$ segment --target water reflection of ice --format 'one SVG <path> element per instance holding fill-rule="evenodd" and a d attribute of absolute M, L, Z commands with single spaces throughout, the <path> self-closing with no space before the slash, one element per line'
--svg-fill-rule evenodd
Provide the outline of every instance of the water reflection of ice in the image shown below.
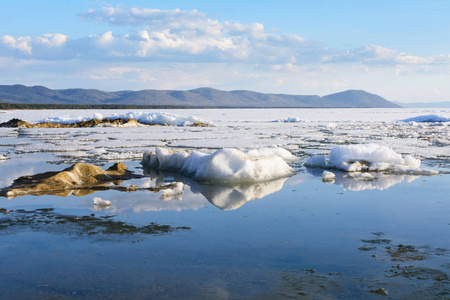
<path fill-rule="evenodd" d="M 388 174 L 380 172 L 346 172 L 334 170 L 332 171 L 336 176 L 335 182 L 329 182 L 340 186 L 347 190 L 353 191 L 374 190 L 384 190 L 389 188 L 404 181 L 408 183 L 421 177 L 415 175 L 395 174 Z M 317 168 L 307 168 L 308 173 L 318 177 L 322 176 L 323 169 Z"/>
<path fill-rule="evenodd" d="M 272 181 L 250 184 L 233 184 L 223 185 L 197 182 L 192 180 L 177 173 L 166 172 L 153 169 L 144 169 L 144 174 L 151 179 L 144 185 L 147 187 L 154 186 L 160 186 L 164 184 L 168 181 L 182 182 L 188 185 L 194 194 L 201 194 L 212 204 L 223 210 L 232 210 L 241 207 L 245 202 L 261 198 L 281 190 L 287 178 L 284 178 Z M 185 197 L 183 194 L 183 202 Z"/>
<path fill-rule="evenodd" d="M 286 178 L 271 181 L 253 184 L 231 185 L 230 186 L 201 184 L 197 183 L 191 185 L 191 190 L 195 193 L 200 193 L 214 205 L 223 210 L 233 210 L 238 208 L 248 201 L 259 199 L 276 192 L 282 189 Z"/>
<path fill-rule="evenodd" d="M 177 200 L 176 197 L 169 200 L 165 199 L 161 199 L 159 195 L 152 192 L 143 192 L 145 193 L 137 192 L 139 193 L 134 193 L 124 198 L 122 194 L 115 193 L 108 198 L 112 204 L 108 209 L 108 212 L 114 213 L 123 212 L 129 210 L 133 211 L 133 213 L 139 213 L 171 210 L 169 211 L 198 210 L 206 205 L 206 202 L 204 198 L 189 192 L 184 193 L 182 200 Z"/>

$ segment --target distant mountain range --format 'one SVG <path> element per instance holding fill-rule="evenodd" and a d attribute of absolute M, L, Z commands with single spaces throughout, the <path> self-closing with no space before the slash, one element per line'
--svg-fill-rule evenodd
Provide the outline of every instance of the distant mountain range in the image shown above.
<path fill-rule="evenodd" d="M 29 87 L 22 85 L 0 85 L 0 103 L 27 104 L 52 104 L 75 105 L 134 105 L 196 107 L 227 108 L 225 107 L 270 108 L 347 108 L 351 107 L 372 108 L 390 108 L 399 106 L 379 96 L 360 90 L 350 90 L 321 97 L 316 95 L 267 94 L 243 90 L 225 91 L 209 88 L 200 88 L 186 91 L 168 90 L 152 90 L 108 92 L 94 89 L 59 89 L 55 90 L 40 86 Z"/>

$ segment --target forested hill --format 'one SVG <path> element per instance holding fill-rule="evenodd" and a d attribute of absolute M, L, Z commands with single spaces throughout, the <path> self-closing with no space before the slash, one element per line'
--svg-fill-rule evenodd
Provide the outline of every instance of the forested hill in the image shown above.
<path fill-rule="evenodd" d="M 316 95 L 267 94 L 243 90 L 225 91 L 209 88 L 200 88 L 186 91 L 168 90 L 152 90 L 108 92 L 94 89 L 51 89 L 41 86 L 28 87 L 23 85 L 0 85 L 0 103 L 23 104 L 54 104 L 71 106 L 76 105 L 131 105 L 161 107 L 200 107 L 223 108 L 228 107 L 269 108 L 273 107 L 296 108 L 343 108 L 347 107 L 376 108 L 387 108 L 399 106 L 379 96 L 360 90 L 350 90 L 321 97 Z"/>

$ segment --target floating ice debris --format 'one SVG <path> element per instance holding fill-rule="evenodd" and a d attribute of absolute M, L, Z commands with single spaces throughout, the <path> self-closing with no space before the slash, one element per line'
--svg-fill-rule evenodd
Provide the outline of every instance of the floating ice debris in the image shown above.
<path fill-rule="evenodd" d="M 318 127 L 322 128 L 331 129 L 335 129 L 337 126 L 337 124 L 332 122 L 328 122 L 330 123 L 323 124 L 319 124 Z"/>
<path fill-rule="evenodd" d="M 401 173 L 419 175 L 435 175 L 439 172 L 433 170 L 419 169 L 421 161 L 409 155 L 403 156 L 389 148 L 384 146 L 380 146 L 376 144 L 362 144 L 358 145 L 339 146 L 332 149 L 329 156 L 329 162 L 327 165 L 325 157 L 318 155 L 312 157 L 306 160 L 305 166 L 311 167 L 334 168 L 349 172 L 366 171 L 391 171 L 397 173 Z"/>
<path fill-rule="evenodd" d="M 324 171 L 322 174 L 322 181 L 327 182 L 334 182 L 336 178 L 336 175 L 333 173 L 328 171 Z"/>
<path fill-rule="evenodd" d="M 3 155 L 0 155 L 0 161 L 5 160 L 7 160 L 7 157 Z"/>
<path fill-rule="evenodd" d="M 148 167 L 169 171 L 178 172 L 193 179 L 198 181 L 221 182 L 232 182 L 247 183 L 268 181 L 291 176 L 295 174 L 295 170 L 287 164 L 287 161 L 293 161 L 297 158 L 287 150 L 280 148 L 269 148 L 255 149 L 247 151 L 242 151 L 235 149 L 221 149 L 211 154 L 207 154 L 202 152 L 183 151 L 179 151 L 163 148 L 156 148 L 156 152 L 146 152 L 143 156 L 143 164 Z"/>
<path fill-rule="evenodd" d="M 184 188 L 184 184 L 181 182 L 173 182 L 175 183 L 170 183 L 170 185 L 174 185 L 174 187 L 173 188 L 165 189 L 161 190 L 161 195 L 162 197 L 166 197 L 170 196 L 179 195 L 183 194 Z"/>
<path fill-rule="evenodd" d="M 107 153 L 107 150 L 104 148 L 95 148 L 93 149 L 88 151 L 87 153 L 95 156 L 99 156 Z"/>
<path fill-rule="evenodd" d="M 432 114 L 428 115 L 424 115 L 410 118 L 402 120 L 399 120 L 399 122 L 415 122 L 420 123 L 424 122 L 428 123 L 441 122 L 450 122 L 450 118 L 449 118 L 445 116 L 435 114 Z"/>
<path fill-rule="evenodd" d="M 98 197 L 94 197 L 96 198 L 93 198 L 94 205 L 99 206 L 111 206 L 111 201 L 109 200 L 104 200 Z"/>
<path fill-rule="evenodd" d="M 305 166 L 310 167 L 323 167 L 327 164 L 325 156 L 321 155 L 315 155 L 311 157 L 306 159 Z"/>
<path fill-rule="evenodd" d="M 286 117 L 288 118 L 284 118 L 273 121 L 273 122 L 288 123 L 294 123 L 307 122 L 307 120 L 301 119 L 294 117 Z"/>
<path fill-rule="evenodd" d="M 118 114 L 114 114 L 105 117 L 98 113 L 94 114 L 93 117 L 75 117 L 77 118 L 62 116 L 64 117 L 48 117 L 41 120 L 37 123 L 67 124 L 66 125 L 90 121 L 93 120 L 101 120 L 105 119 L 111 121 L 122 119 L 123 120 L 134 120 L 141 124 L 152 125 L 162 125 L 185 126 L 205 126 L 213 125 L 211 122 L 201 119 L 195 116 L 188 116 L 186 117 L 173 114 L 155 112 L 157 113 L 145 112 L 127 112 L 129 113 Z"/>

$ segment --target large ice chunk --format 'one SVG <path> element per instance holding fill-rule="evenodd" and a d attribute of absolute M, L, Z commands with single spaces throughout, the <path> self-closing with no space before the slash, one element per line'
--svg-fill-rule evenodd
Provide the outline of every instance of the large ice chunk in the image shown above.
<path fill-rule="evenodd" d="M 325 156 L 317 155 L 307 159 L 305 165 L 309 167 L 313 167 L 334 168 L 349 172 L 370 171 L 390 171 L 400 173 L 404 173 L 422 175 L 433 175 L 439 173 L 436 171 L 423 169 L 419 169 L 421 161 L 409 155 L 404 156 L 387 147 L 374 144 L 362 144 L 356 145 L 339 146 L 332 149 L 329 156 L 329 162 L 327 165 Z"/>
<path fill-rule="evenodd" d="M 244 183 L 261 182 L 273 180 L 290 176 L 294 174 L 295 170 L 288 165 L 287 161 L 292 161 L 296 159 L 289 151 L 279 148 L 273 148 L 255 149 L 247 151 L 242 151 L 235 149 L 221 149 L 211 154 L 195 151 L 179 151 L 163 148 L 156 148 L 156 152 L 146 152 L 143 156 L 143 164 L 149 167 L 169 171 L 178 172 L 199 181 L 218 182 L 235 182 Z"/>
<path fill-rule="evenodd" d="M 442 115 L 434 114 L 429 114 L 431 115 L 426 115 L 418 116 L 402 120 L 399 120 L 399 122 L 416 122 L 420 123 L 424 122 L 428 123 L 441 122 L 450 122 L 450 118 Z"/>

